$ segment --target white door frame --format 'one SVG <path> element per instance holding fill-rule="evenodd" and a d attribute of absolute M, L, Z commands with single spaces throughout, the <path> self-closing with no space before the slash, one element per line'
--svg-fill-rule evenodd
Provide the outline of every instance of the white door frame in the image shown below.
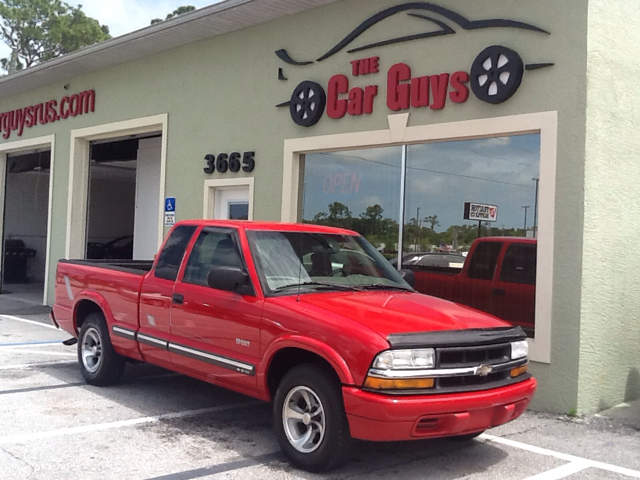
<path fill-rule="evenodd" d="M 209 179 L 204 182 L 204 193 L 203 218 L 208 219 L 214 218 L 216 206 L 216 190 L 235 187 L 248 187 L 249 191 L 249 207 L 248 220 L 253 220 L 254 177 L 242 177 L 244 178 L 224 179 Z"/>
<path fill-rule="evenodd" d="M 168 136 L 167 132 L 168 124 L 168 114 L 163 114 L 154 116 L 140 118 L 74 130 L 71 131 L 71 148 L 69 174 L 69 189 L 67 215 L 67 231 L 65 249 L 65 258 L 84 258 L 86 247 L 88 185 L 89 177 L 89 153 L 91 141 L 102 140 L 130 135 L 137 135 L 161 131 L 162 136 L 161 165 L 159 205 L 163 205 L 164 201 Z M 159 208 L 158 223 L 158 249 L 164 236 L 163 209 Z"/>
<path fill-rule="evenodd" d="M 0 240 L 4 239 L 4 219 L 6 184 L 6 178 L 7 158 L 9 154 L 37 149 L 46 148 L 50 149 L 51 154 L 49 178 L 48 208 L 47 231 L 45 258 L 45 272 L 44 283 L 43 304 L 47 304 L 47 296 L 49 280 L 49 264 L 51 244 L 51 235 L 54 179 L 55 135 L 49 135 L 28 139 L 5 143 L 0 145 L 0 200 Z M 3 245 L 0 252 L 4 251 Z"/>

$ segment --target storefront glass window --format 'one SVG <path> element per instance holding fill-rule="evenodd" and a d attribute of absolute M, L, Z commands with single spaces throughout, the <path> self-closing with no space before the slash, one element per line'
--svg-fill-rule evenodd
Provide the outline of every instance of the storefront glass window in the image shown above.
<path fill-rule="evenodd" d="M 388 258 L 394 258 L 397 254 L 399 231 L 402 147 L 389 147 L 375 149 L 312 154 L 306 155 L 304 166 L 303 222 L 346 228 L 354 230 L 366 237 L 372 244 Z"/>
<path fill-rule="evenodd" d="M 354 151 L 308 154 L 304 161 L 303 222 L 349 228 L 362 234 L 397 267 L 397 258 L 401 256 L 401 267 L 413 270 L 416 277 L 416 289 L 423 293 L 441 297 L 485 311 L 523 328 L 531 336 L 535 336 L 535 289 L 537 254 L 538 204 L 540 157 L 540 133 L 435 143 Z M 403 165 L 401 156 L 406 148 L 406 178 L 402 197 Z M 404 202 L 404 219 L 399 222 L 401 200 Z M 403 242 L 400 256 L 398 245 L 401 237 Z"/>

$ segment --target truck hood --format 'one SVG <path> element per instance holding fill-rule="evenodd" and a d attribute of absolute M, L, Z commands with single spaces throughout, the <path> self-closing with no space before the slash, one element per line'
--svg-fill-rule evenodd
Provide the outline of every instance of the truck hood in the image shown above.
<path fill-rule="evenodd" d="M 292 302 L 288 307 L 296 309 L 295 303 L 306 314 L 328 316 L 345 318 L 359 323 L 378 333 L 385 338 L 390 334 L 401 333 L 507 327 L 511 325 L 497 318 L 483 312 L 445 300 L 417 293 L 392 291 L 373 291 L 369 292 L 352 292 L 305 294 L 298 296 L 285 297 Z"/>

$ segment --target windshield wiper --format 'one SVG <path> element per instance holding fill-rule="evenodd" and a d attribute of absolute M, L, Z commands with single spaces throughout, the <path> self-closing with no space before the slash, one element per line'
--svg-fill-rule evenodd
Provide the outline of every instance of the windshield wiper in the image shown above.
<path fill-rule="evenodd" d="M 359 288 L 363 290 L 399 290 L 411 292 L 415 290 L 399 285 L 393 285 L 373 284 L 367 285 L 358 285 Z"/>
<path fill-rule="evenodd" d="M 297 288 L 312 287 L 326 289 L 335 289 L 353 291 L 362 291 L 359 286 L 345 285 L 330 283 L 317 282 L 311 281 L 313 282 L 305 282 L 285 285 L 277 288 L 273 290 L 274 294 L 284 290 L 292 288 Z"/>

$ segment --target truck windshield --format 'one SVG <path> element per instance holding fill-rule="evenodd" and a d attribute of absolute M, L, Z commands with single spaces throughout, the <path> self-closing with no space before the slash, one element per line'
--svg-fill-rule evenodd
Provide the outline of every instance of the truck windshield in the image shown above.
<path fill-rule="evenodd" d="M 263 288 L 267 294 L 296 294 L 298 290 L 309 291 L 383 289 L 394 288 L 413 291 L 388 261 L 372 246 L 360 236 L 307 232 L 247 231 L 247 235 Z"/>

